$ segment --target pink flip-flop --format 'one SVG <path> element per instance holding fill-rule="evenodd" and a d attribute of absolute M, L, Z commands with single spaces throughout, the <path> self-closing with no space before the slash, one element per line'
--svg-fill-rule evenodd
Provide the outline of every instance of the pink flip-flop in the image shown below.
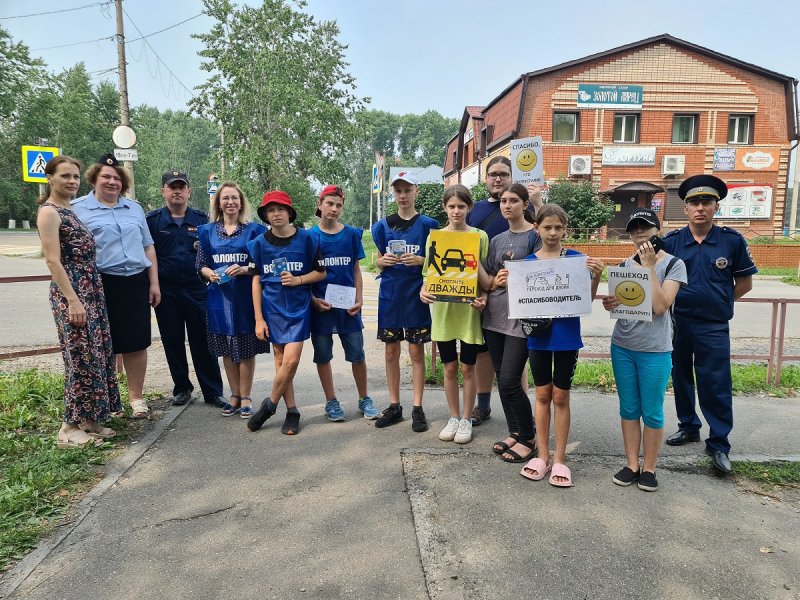
<path fill-rule="evenodd" d="M 522 469 L 520 473 L 522 476 L 531 480 L 536 481 L 542 480 L 551 469 L 550 465 L 546 464 L 544 460 L 537 457 L 529 461 Z M 528 470 L 535 471 L 535 474 L 527 472 Z"/>
<path fill-rule="evenodd" d="M 550 484 L 556 487 L 572 487 L 573 485 L 570 469 L 566 465 L 559 463 L 555 463 L 553 466 L 551 475 L 549 479 Z M 556 481 L 553 477 L 561 477 L 566 479 L 566 481 Z"/>

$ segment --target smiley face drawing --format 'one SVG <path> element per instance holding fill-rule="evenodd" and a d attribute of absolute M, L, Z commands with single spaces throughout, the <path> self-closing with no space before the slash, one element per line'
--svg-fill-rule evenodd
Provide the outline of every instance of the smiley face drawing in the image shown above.
<path fill-rule="evenodd" d="M 518 168 L 524 172 L 528 172 L 534 169 L 537 163 L 537 156 L 531 149 L 524 149 L 517 155 L 516 162 Z"/>
<path fill-rule="evenodd" d="M 620 303 L 626 306 L 632 307 L 640 305 L 644 300 L 645 296 L 645 292 L 641 284 L 635 281 L 629 280 L 624 280 L 618 284 L 614 291 L 614 295 Z"/>

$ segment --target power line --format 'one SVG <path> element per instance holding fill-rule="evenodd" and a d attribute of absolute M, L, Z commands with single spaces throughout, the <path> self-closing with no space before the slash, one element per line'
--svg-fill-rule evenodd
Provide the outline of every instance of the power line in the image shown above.
<path fill-rule="evenodd" d="M 60 45 L 41 48 L 33 49 L 32 48 L 31 52 L 36 52 L 48 50 L 68 47 L 93 43 L 101 41 L 113 41 L 116 36 L 109 36 L 105 37 L 81 42 L 78 42 Z"/>
<path fill-rule="evenodd" d="M 197 18 L 205 14 L 201 12 L 191 17 L 173 25 L 160 30 L 125 42 L 127 44 L 144 39 L 174 28 L 185 23 Z"/>
<path fill-rule="evenodd" d="M 158 60 L 177 82 L 193 97 L 193 93 L 189 89 L 175 74 L 161 58 L 147 40 L 146 37 L 135 23 L 127 12 L 123 6 L 123 12 L 134 27 L 139 33 L 141 37 L 140 39 L 147 45 L 154 54 Z"/>
<path fill-rule="evenodd" d="M 6 20 L 41 16 L 81 10 L 87 8 L 106 5 L 113 2 L 109 0 L 105 2 L 98 2 L 78 7 L 38 13 L 5 17 L 0 17 L 0 20 Z"/>

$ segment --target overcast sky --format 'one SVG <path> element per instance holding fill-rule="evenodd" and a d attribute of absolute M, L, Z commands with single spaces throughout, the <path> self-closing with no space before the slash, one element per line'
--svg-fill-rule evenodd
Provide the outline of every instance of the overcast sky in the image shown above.
<path fill-rule="evenodd" d="M 390 3 L 377 0 L 310 0 L 305 10 L 319 19 L 337 20 L 341 31 L 340 41 L 348 45 L 347 58 L 358 85 L 358 95 L 372 97 L 371 107 L 395 113 L 421 113 L 432 108 L 449 117 L 461 117 L 465 105 L 484 105 L 522 73 L 543 68 L 664 33 L 798 79 L 800 75 L 800 52 L 796 51 L 800 6 L 799 0 L 670 0 L 629 2 L 605 0 L 542 1 L 402 0 Z M 24 42 L 56 72 L 83 61 L 95 77 L 117 82 L 116 68 L 114 4 L 27 18 L 4 19 L 11 16 L 75 8 L 106 0 L 1 0 L 0 23 L 18 41 Z M 208 75 L 199 69 L 199 42 L 189 36 L 207 29 L 212 21 L 205 14 L 147 39 L 152 49 L 140 41 L 129 44 L 127 54 L 130 105 L 148 104 L 161 108 L 184 109 L 193 88 Z M 125 33 L 128 40 L 160 30 L 202 13 L 201 0 L 125 0 Z M 69 47 L 51 47 L 107 38 Z"/>

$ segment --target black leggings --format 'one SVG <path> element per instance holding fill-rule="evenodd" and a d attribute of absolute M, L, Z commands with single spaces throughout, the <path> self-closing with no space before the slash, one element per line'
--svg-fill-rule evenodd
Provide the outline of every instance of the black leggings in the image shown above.
<path fill-rule="evenodd" d="M 508 335 L 494 331 L 484 330 L 484 336 L 486 341 L 497 378 L 501 403 L 506 417 L 509 433 L 518 433 L 520 438 L 528 440 L 533 439 L 535 432 L 531 404 L 521 384 L 521 378 L 528 358 L 527 339 Z"/>
<path fill-rule="evenodd" d="M 532 373 L 536 387 L 552 384 L 562 390 L 570 390 L 578 358 L 579 350 L 558 351 L 540 350 L 530 350 L 529 354 Z"/>

